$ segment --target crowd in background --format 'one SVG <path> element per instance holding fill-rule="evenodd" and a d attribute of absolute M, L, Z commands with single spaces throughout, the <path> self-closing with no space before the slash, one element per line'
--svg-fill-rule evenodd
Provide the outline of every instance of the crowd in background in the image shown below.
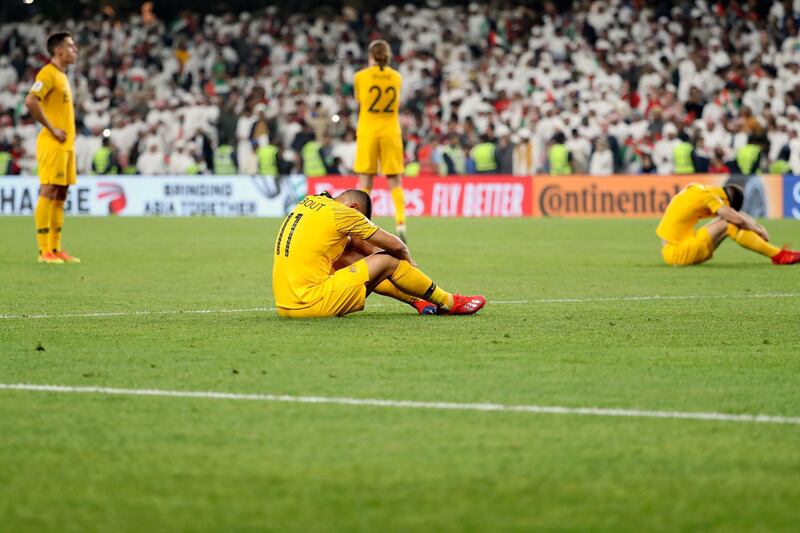
<path fill-rule="evenodd" d="M 539 10 L 499 3 L 427 7 L 389 6 L 374 14 L 345 8 L 341 12 L 283 15 L 273 8 L 250 14 L 204 15 L 188 12 L 173 22 L 134 15 L 123 21 L 104 15 L 57 25 L 39 21 L 3 25 L 0 29 L 0 174 L 36 172 L 35 150 L 37 127 L 24 105 L 24 97 L 47 58 L 44 44 L 48 33 L 62 28 L 72 32 L 79 49 L 78 63 L 68 72 L 73 90 L 79 133 L 75 147 L 79 173 L 197 174 L 351 173 L 355 152 L 356 109 L 352 88 L 353 73 L 366 65 L 366 44 L 383 37 L 392 45 L 395 66 L 405 78 L 400 104 L 408 173 L 609 174 L 786 171 L 800 172 L 800 0 L 731 2 L 691 2 L 652 9 L 635 0 L 583 1 L 561 13 L 554 2 Z"/>

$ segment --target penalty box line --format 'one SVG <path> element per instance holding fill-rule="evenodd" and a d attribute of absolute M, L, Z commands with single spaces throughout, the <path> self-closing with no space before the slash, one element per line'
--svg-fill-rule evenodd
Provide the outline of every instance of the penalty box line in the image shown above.
<path fill-rule="evenodd" d="M 695 300 L 746 299 L 795 298 L 800 297 L 800 293 L 753 293 L 747 294 L 712 295 L 656 295 L 632 296 L 576 298 L 552 298 L 528 300 L 499 300 L 489 301 L 488 305 L 518 305 L 541 304 L 576 303 L 630 302 L 667 301 Z M 53 318 L 103 318 L 170 315 L 200 315 L 223 314 L 237 314 L 273 312 L 277 309 L 273 307 L 252 307 L 248 308 L 169 310 L 99 311 L 94 312 L 49 314 L 0 314 L 0 320 L 48 319 Z M 368 308 L 383 307 L 383 304 L 369 304 Z"/>
<path fill-rule="evenodd" d="M 300 396 L 285 395 L 228 393 L 223 392 L 112 388 L 108 387 L 23 384 L 0 384 L 0 390 L 54 393 L 61 393 L 173 398 L 187 398 L 217 400 L 248 401 L 305 404 L 337 405 L 363 407 L 456 411 L 495 412 L 565 415 L 688 420 L 723 422 L 789 425 L 800 425 L 800 417 L 786 416 L 720 413 L 716 412 L 691 412 L 591 407 L 575 407 L 489 403 L 469 403 L 349 398 L 344 397 Z"/>

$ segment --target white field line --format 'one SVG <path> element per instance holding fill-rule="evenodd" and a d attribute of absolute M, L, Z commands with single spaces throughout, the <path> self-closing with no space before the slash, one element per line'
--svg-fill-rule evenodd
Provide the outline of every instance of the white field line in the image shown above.
<path fill-rule="evenodd" d="M 750 294 L 714 295 L 660 295 L 638 296 L 612 297 L 580 298 L 558 298 L 533 300 L 532 303 L 539 303 L 543 304 L 552 303 L 575 303 L 629 301 L 631 302 L 644 301 L 654 301 L 661 300 L 665 301 L 678 300 L 737 299 L 759 299 L 782 298 L 793 298 L 800 297 L 800 293 L 752 293 Z"/>
<path fill-rule="evenodd" d="M 612 417 L 669 419 L 770 424 L 800 425 L 800 417 L 706 412 L 657 411 L 634 409 L 524 405 L 516 405 L 489 403 L 426 402 L 419 401 L 310 396 L 275 395 L 269 394 L 247 394 L 201 391 L 183 391 L 148 389 L 132 389 L 86 386 L 79 387 L 56 385 L 16 384 L 0 384 L 0 390 L 58 393 L 66 393 L 183 398 L 312 404 L 343 405 L 347 406 L 439 410 L 574 415 Z"/>
<path fill-rule="evenodd" d="M 123 317 L 159 315 L 178 315 L 185 314 L 194 315 L 235 313 L 254 313 L 275 311 L 275 308 L 261 307 L 252 307 L 254 308 L 226 309 L 173 310 L 154 310 L 95 312 L 52 314 L 0 314 L 0 320 L 27 319 L 69 318 Z"/>
<path fill-rule="evenodd" d="M 714 295 L 684 295 L 664 296 L 660 295 L 578 298 L 557 298 L 526 300 L 495 300 L 488 302 L 490 306 L 495 305 L 555 304 L 560 303 L 623 302 L 667 301 L 719 299 L 759 299 L 782 298 L 795 298 L 800 297 L 800 293 L 754 293 L 750 294 Z M 94 312 L 51 314 L 0 314 L 0 320 L 40 319 L 59 318 L 97 318 L 170 315 L 198 315 L 259 313 L 276 311 L 275 307 L 253 307 L 249 308 L 182 310 L 153 310 Z M 369 304 L 368 308 L 382 307 L 384 304 Z"/>

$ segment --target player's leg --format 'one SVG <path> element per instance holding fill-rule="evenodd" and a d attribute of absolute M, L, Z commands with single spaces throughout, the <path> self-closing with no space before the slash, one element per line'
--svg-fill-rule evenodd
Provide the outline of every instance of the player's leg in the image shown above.
<path fill-rule="evenodd" d="M 374 175 L 366 174 L 358 174 L 359 182 L 359 189 L 362 190 L 370 195 L 373 188 L 374 182 Z"/>
<path fill-rule="evenodd" d="M 361 135 L 356 138 L 356 153 L 353 170 L 359 176 L 359 188 L 370 194 L 373 187 L 374 177 L 378 170 L 378 144 L 377 139 Z"/>
<path fill-rule="evenodd" d="M 704 226 L 708 233 L 713 244 L 713 248 L 716 249 L 728 235 L 727 230 L 728 223 L 724 219 L 718 218 Z"/>
<path fill-rule="evenodd" d="M 394 299 L 412 306 L 420 314 L 435 314 L 437 310 L 436 305 L 411 295 L 407 294 L 392 283 L 390 279 L 385 279 L 373 288 L 372 292 Z M 331 265 L 335 271 L 345 268 L 359 260 L 364 259 L 366 255 L 357 250 L 351 249 L 346 251 Z"/>
<path fill-rule="evenodd" d="M 753 231 L 743 229 L 733 224 L 726 223 L 726 235 L 735 241 L 741 246 L 745 248 L 753 251 L 770 258 L 777 256 L 781 251 L 781 249 L 769 243 Z"/>
<path fill-rule="evenodd" d="M 770 258 L 774 264 L 791 264 L 800 263 L 800 252 L 779 248 L 769 243 L 757 234 L 749 230 L 743 229 L 722 219 L 718 219 L 703 227 L 708 230 L 713 242 L 715 248 L 728 236 L 741 246 L 748 249 Z"/>
<path fill-rule="evenodd" d="M 404 242 L 407 242 L 407 232 L 405 212 L 405 198 L 404 191 L 402 187 L 402 183 L 401 176 L 398 175 L 394 176 L 387 176 L 387 180 L 390 187 L 395 211 L 396 232 L 398 237 Z"/>
<path fill-rule="evenodd" d="M 380 139 L 380 163 L 382 172 L 386 176 L 391 191 L 395 212 L 396 230 L 399 237 L 405 242 L 407 233 L 406 227 L 405 204 L 405 198 L 404 191 L 402 187 L 402 174 L 404 173 L 403 150 L 402 136 L 398 136 L 384 137 Z"/>
<path fill-rule="evenodd" d="M 450 314 L 471 314 L 482 308 L 486 300 L 481 296 L 473 296 L 467 297 L 447 292 L 440 288 L 423 272 L 406 261 L 398 259 L 384 252 L 369 256 L 363 260 L 367 263 L 369 279 L 366 284 L 368 294 L 372 291 L 382 282 L 388 279 L 401 290 L 407 294 L 432 302 Z"/>
<path fill-rule="evenodd" d="M 57 151 L 37 146 L 36 154 L 38 171 L 40 180 L 40 189 L 36 207 L 34 213 L 38 251 L 39 251 L 38 259 L 39 263 L 60 264 L 64 262 L 54 255 L 50 248 L 50 226 L 51 206 L 57 197 L 57 189 L 54 183 L 63 178 L 65 170 L 61 164 L 61 154 Z"/>
<path fill-rule="evenodd" d="M 80 259 L 72 256 L 61 248 L 61 240 L 64 221 L 64 212 L 69 186 L 76 183 L 76 165 L 74 152 L 70 151 L 66 153 L 65 169 L 66 167 L 64 185 L 59 184 L 57 187 L 57 199 L 51 204 L 50 227 L 50 249 L 55 255 L 67 263 L 80 263 Z"/>
<path fill-rule="evenodd" d="M 50 247 L 50 226 L 51 206 L 56 196 L 56 192 L 55 187 L 48 184 L 42 184 L 34 213 L 38 251 L 39 255 L 39 262 L 54 264 L 64 263 L 52 253 Z"/>
<path fill-rule="evenodd" d="M 49 221 L 49 251 L 57 255 L 61 250 L 61 235 L 63 227 L 64 215 L 64 208 L 68 190 L 68 186 L 56 185 L 51 186 L 55 189 L 55 198 L 51 201 Z"/>

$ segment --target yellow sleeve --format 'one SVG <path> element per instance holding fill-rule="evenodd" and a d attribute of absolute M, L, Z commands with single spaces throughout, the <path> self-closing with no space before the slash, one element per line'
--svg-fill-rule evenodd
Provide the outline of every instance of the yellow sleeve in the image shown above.
<path fill-rule="evenodd" d="M 29 92 L 43 101 L 47 95 L 54 87 L 54 81 L 50 69 L 44 68 L 37 73 L 34 84 L 32 86 Z"/>
<path fill-rule="evenodd" d="M 353 86 L 354 88 L 354 97 L 357 104 L 359 103 L 359 74 L 357 71 L 354 76 L 354 82 Z"/>
<path fill-rule="evenodd" d="M 341 235 L 358 237 L 362 239 L 367 239 L 373 235 L 379 228 L 369 220 L 360 212 L 346 206 L 334 202 L 334 209 L 333 214 L 335 228 Z"/>
<path fill-rule="evenodd" d="M 705 195 L 706 197 L 704 203 L 711 213 L 716 214 L 721 207 L 725 205 L 724 201 L 715 194 L 710 192 Z"/>

